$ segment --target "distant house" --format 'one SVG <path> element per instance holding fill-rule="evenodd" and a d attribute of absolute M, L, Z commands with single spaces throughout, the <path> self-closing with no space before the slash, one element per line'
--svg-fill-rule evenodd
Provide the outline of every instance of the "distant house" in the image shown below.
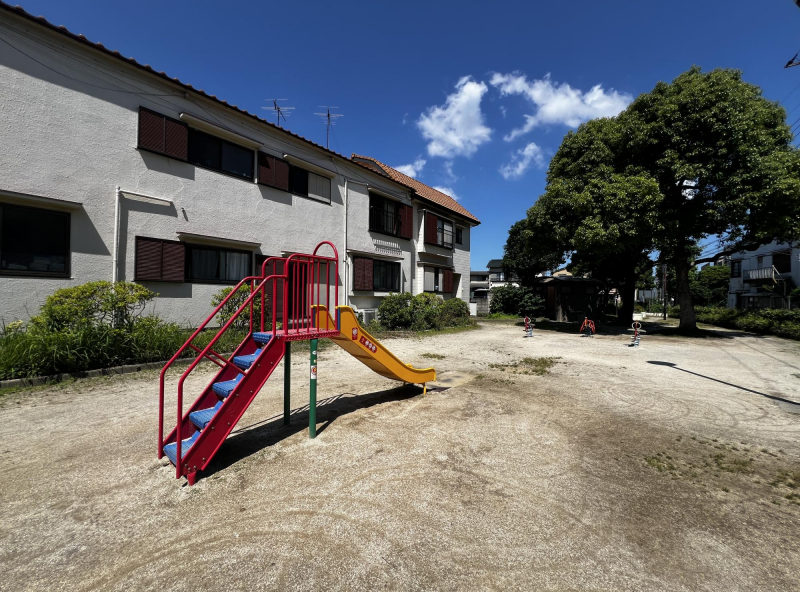
<path fill-rule="evenodd" d="M 489 289 L 509 285 L 518 286 L 519 284 L 516 278 L 513 277 L 506 273 L 503 267 L 503 259 L 493 259 L 488 262 L 487 265 L 489 276 Z"/>
<path fill-rule="evenodd" d="M 489 313 L 490 294 L 489 285 L 489 270 L 476 271 L 477 270 L 470 270 L 470 299 L 469 301 L 472 315 L 481 315 Z"/>
<path fill-rule="evenodd" d="M 791 303 L 787 295 L 800 284 L 800 245 L 773 242 L 754 250 L 731 253 L 730 260 L 731 273 L 728 300 L 728 308 L 782 308 L 797 307 L 800 303 Z"/>

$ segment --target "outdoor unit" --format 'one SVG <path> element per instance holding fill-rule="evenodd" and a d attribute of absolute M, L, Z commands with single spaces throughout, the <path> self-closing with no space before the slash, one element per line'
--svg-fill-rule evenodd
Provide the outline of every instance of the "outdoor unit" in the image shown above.
<path fill-rule="evenodd" d="M 364 325 L 368 325 L 372 321 L 377 320 L 377 309 L 363 309 L 359 312 L 363 312 L 363 321 Z"/>

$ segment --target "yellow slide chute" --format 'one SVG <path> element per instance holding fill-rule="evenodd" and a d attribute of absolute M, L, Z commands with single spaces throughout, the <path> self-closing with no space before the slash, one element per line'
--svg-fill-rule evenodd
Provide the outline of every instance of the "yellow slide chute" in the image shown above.
<path fill-rule="evenodd" d="M 387 378 L 407 383 L 420 384 L 435 381 L 436 373 L 433 368 L 419 369 L 404 363 L 361 327 L 352 308 L 348 306 L 336 306 L 336 313 L 339 318 L 339 334 L 331 338 L 334 342 L 374 371 Z M 317 310 L 316 327 L 324 329 L 328 327 L 335 328 L 336 324 L 324 305 L 314 306 Z"/>

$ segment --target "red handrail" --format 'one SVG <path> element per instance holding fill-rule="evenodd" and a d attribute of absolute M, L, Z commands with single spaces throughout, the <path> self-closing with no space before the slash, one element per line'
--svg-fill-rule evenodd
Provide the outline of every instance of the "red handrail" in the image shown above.
<path fill-rule="evenodd" d="M 158 458 L 163 457 L 164 436 L 163 432 L 165 376 L 167 371 L 188 347 L 199 353 L 178 379 L 177 415 L 175 432 L 176 440 L 176 477 L 183 476 L 182 458 L 183 388 L 186 378 L 205 357 L 224 367 L 232 366 L 232 362 L 211 348 L 233 324 L 245 309 L 249 308 L 249 335 L 253 334 L 254 308 L 255 298 L 261 297 L 260 330 L 264 332 L 267 284 L 272 283 L 272 302 L 271 327 L 273 336 L 278 336 L 278 315 L 282 317 L 281 330 L 287 338 L 291 332 L 299 334 L 303 332 L 310 336 L 316 324 L 311 312 L 321 304 L 321 263 L 325 263 L 326 275 L 326 308 L 330 311 L 330 262 L 334 262 L 334 301 L 338 304 L 338 251 L 329 240 L 318 244 L 312 255 L 302 254 L 293 254 L 286 257 L 269 257 L 262 264 L 260 276 L 247 276 L 237 284 L 162 368 L 159 379 L 159 421 Z M 193 340 L 206 328 L 209 323 L 242 287 L 249 282 L 251 293 L 202 350 L 193 344 Z M 284 264 L 281 272 L 266 276 L 267 264 L 280 262 Z M 283 306 L 281 312 L 277 311 L 278 285 L 279 280 L 283 289 Z M 323 245 L 329 245 L 334 253 L 333 257 L 316 254 Z M 288 300 L 290 275 L 293 283 L 291 311 Z M 314 299 L 313 284 L 314 279 L 317 284 L 317 293 Z M 329 315 L 326 319 L 326 329 L 330 330 Z M 335 322 L 338 330 L 338 318 Z"/>

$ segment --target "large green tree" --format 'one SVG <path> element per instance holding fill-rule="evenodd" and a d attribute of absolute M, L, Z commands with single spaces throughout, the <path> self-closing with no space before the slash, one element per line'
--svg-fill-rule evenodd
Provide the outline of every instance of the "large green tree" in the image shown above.
<path fill-rule="evenodd" d="M 608 285 L 617 286 L 620 290 L 623 304 L 622 315 L 627 318 L 633 312 L 635 288 L 639 269 L 645 265 L 653 244 L 653 237 L 661 232 L 661 222 L 657 214 L 661 196 L 657 183 L 650 177 L 626 166 L 619 149 L 624 136 L 618 119 L 606 118 L 585 123 L 575 132 L 568 133 L 550 164 L 545 192 L 528 212 L 526 220 L 515 225 L 506 245 L 506 254 L 524 253 L 541 268 L 542 262 L 568 262 L 575 273 L 587 273 Z"/>
<path fill-rule="evenodd" d="M 623 292 L 624 316 L 631 306 L 637 267 L 643 266 L 649 253 L 658 251 L 659 261 L 675 269 L 682 328 L 693 329 L 696 324 L 689 277 L 699 241 L 714 236 L 722 243 L 740 248 L 800 237 L 800 152 L 791 145 L 792 137 L 783 107 L 762 97 L 759 87 L 743 82 L 737 70 L 716 70 L 705 73 L 694 67 L 670 83 L 658 83 L 652 92 L 641 95 L 617 117 L 591 121 L 568 133 L 550 164 L 545 192 L 511 234 L 505 251 L 512 253 L 518 275 L 526 256 L 537 269 L 549 260 L 569 261 L 572 267 L 615 282 Z"/>
<path fill-rule="evenodd" d="M 656 211 L 662 223 L 661 231 L 653 237 L 662 259 L 675 268 L 682 328 L 693 329 L 696 325 L 689 278 L 692 265 L 692 251 L 700 240 L 715 235 L 723 242 L 743 247 L 762 244 L 775 240 L 790 240 L 800 235 L 800 153 L 791 145 L 792 137 L 783 107 L 764 98 L 759 87 L 743 82 L 738 70 L 716 70 L 704 73 L 695 66 L 669 84 L 660 83 L 650 92 L 639 96 L 619 117 L 624 139 L 620 148 L 627 166 L 655 179 L 662 197 Z"/>

